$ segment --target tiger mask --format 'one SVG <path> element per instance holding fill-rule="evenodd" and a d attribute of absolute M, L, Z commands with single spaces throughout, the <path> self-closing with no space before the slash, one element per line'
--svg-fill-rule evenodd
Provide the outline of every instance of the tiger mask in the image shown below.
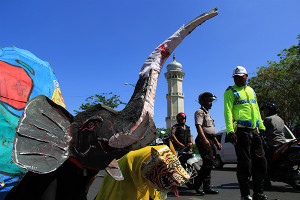
<path fill-rule="evenodd" d="M 190 176 L 182 166 L 178 159 L 172 152 L 168 146 L 166 146 L 158 150 L 154 149 L 156 148 L 151 148 L 151 156 L 149 161 L 142 164 L 142 176 L 147 179 L 150 183 L 150 185 L 159 191 L 163 191 L 164 192 L 168 191 L 172 188 L 176 196 L 178 196 L 178 190 L 177 186 L 181 186 L 185 184 L 189 180 Z"/>

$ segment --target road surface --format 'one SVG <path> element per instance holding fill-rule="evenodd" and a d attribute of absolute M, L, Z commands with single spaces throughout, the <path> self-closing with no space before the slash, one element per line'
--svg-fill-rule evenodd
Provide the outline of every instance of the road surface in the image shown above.
<path fill-rule="evenodd" d="M 225 165 L 223 170 L 217 170 L 215 168 L 212 172 L 212 183 L 214 188 L 220 191 L 219 195 L 210 195 L 200 196 L 196 194 L 194 190 L 190 190 L 186 187 L 179 188 L 179 193 L 180 197 L 176 198 L 173 193 L 169 191 L 167 200 L 179 200 L 177 199 L 189 200 L 240 200 L 240 195 L 239 188 L 236 177 L 235 169 L 236 165 Z M 270 199 L 275 199 L 277 198 L 281 200 L 296 200 L 300 199 L 300 193 L 294 190 L 288 185 L 284 183 L 276 182 L 272 182 L 272 186 L 271 190 L 264 192 Z M 99 175 L 94 182 L 90 188 L 88 195 L 88 200 L 93 200 L 97 193 L 101 185 L 105 171 L 100 171 Z"/>

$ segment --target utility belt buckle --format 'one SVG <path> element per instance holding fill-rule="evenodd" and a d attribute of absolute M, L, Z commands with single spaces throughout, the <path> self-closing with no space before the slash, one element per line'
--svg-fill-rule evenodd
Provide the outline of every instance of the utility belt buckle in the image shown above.
<path fill-rule="evenodd" d="M 253 136 L 253 129 L 250 129 L 249 134 L 249 135 L 252 140 Z"/>
<path fill-rule="evenodd" d="M 259 135 L 259 131 L 257 127 L 254 129 L 250 129 L 250 133 L 249 131 L 250 138 L 253 138 L 253 134 Z"/>

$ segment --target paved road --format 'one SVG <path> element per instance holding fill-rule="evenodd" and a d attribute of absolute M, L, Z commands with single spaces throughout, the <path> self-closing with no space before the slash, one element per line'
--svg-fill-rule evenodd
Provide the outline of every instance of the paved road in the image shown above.
<path fill-rule="evenodd" d="M 210 195 L 200 196 L 196 194 L 193 190 L 190 190 L 185 187 L 179 188 L 179 193 L 180 197 L 176 198 L 172 192 L 168 192 L 168 200 L 179 200 L 177 199 L 191 200 L 236 200 L 240 199 L 240 194 L 238 184 L 236 179 L 235 170 L 236 165 L 225 165 L 223 170 L 212 170 L 212 183 L 216 189 L 220 191 L 220 194 L 216 195 Z M 282 183 L 276 182 L 272 182 L 272 187 L 270 191 L 265 192 L 271 200 L 272 199 L 278 198 L 281 200 L 300 200 L 300 193 L 292 189 L 289 185 Z M 91 187 L 88 196 L 88 200 L 93 200 L 97 193 L 102 182 L 104 171 L 101 171 Z"/>

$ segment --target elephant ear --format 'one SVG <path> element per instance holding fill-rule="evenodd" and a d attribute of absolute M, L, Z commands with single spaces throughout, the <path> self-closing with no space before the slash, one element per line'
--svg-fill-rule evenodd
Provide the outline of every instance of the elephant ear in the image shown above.
<path fill-rule="evenodd" d="M 45 96 L 39 95 L 28 102 L 22 115 L 19 120 L 19 124 L 16 131 L 14 146 L 12 153 L 12 159 L 16 164 L 33 172 L 42 174 L 51 172 L 58 168 L 69 156 L 69 144 L 72 138 L 68 133 L 68 129 L 73 121 L 73 116 L 65 109 L 55 103 Z"/>

